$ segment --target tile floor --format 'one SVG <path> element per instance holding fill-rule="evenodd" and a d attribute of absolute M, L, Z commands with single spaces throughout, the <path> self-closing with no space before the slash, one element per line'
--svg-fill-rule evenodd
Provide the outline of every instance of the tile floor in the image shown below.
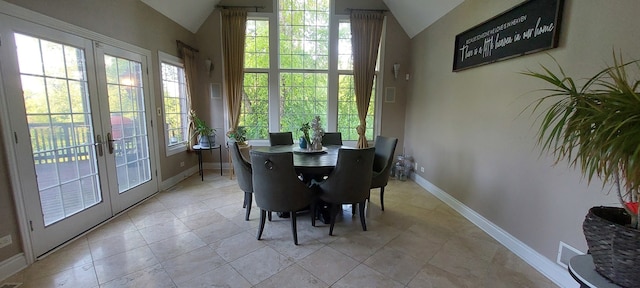
<path fill-rule="evenodd" d="M 358 215 L 352 217 L 350 207 L 346 205 L 332 236 L 328 236 L 328 226 L 319 221 L 316 228 L 311 226 L 308 213 L 298 217 L 299 246 L 293 246 L 289 219 L 274 217 L 274 222 L 267 222 L 262 241 L 255 240 L 260 211 L 254 207 L 249 221 L 244 221 L 243 196 L 235 181 L 207 170 L 204 183 L 197 174 L 157 195 L 4 281 L 22 283 L 22 287 L 301 287 L 556 287 L 553 283 L 490 237 L 412 181 L 403 182 L 391 180 L 385 192 L 385 212 L 380 211 L 378 190 L 373 190 L 367 216 L 368 232 L 361 231 Z"/>

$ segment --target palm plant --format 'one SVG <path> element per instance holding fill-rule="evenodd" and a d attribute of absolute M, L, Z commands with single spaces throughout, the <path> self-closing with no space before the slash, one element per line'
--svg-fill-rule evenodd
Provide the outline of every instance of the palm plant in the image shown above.
<path fill-rule="evenodd" d="M 540 79 L 550 84 L 552 88 L 542 89 L 547 95 L 539 99 L 529 106 L 533 112 L 540 112 L 541 121 L 538 130 L 537 143 L 541 148 L 541 152 L 553 155 L 556 163 L 567 161 L 571 167 L 578 167 L 590 183 L 595 175 L 603 181 L 603 186 L 609 183 L 614 185 L 620 202 L 629 215 L 635 215 L 631 219 L 632 228 L 638 229 L 638 214 L 637 203 L 640 196 L 640 104 L 639 85 L 640 67 L 638 60 L 626 62 L 614 53 L 613 64 L 600 71 L 578 88 L 574 79 L 566 75 L 559 63 L 554 59 L 559 72 L 555 73 L 541 64 L 543 72 L 526 71 L 522 74 Z"/>

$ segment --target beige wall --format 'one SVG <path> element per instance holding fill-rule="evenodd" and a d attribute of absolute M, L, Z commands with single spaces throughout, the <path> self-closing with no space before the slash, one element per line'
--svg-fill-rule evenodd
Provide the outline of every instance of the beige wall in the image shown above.
<path fill-rule="evenodd" d="M 515 0 L 468 0 L 411 40 L 412 79 L 409 86 L 406 114 L 406 148 L 426 170 L 420 176 L 432 183 L 554 262 L 560 240 L 586 252 L 586 246 L 581 229 L 582 221 L 589 207 L 596 205 L 617 205 L 616 198 L 601 191 L 601 183 L 595 182 L 589 187 L 579 173 L 562 164 L 552 168 L 553 160 L 547 156 L 540 157 L 535 141 L 534 117 L 519 113 L 540 94 L 528 93 L 543 87 L 542 83 L 517 73 L 529 69 L 539 70 L 539 64 L 552 65 L 552 60 L 543 52 L 452 73 L 454 39 L 456 35 L 520 3 Z M 640 34 L 637 29 L 640 23 L 637 13 L 640 9 L 640 1 L 634 0 L 615 1 L 615 6 L 608 1 L 592 0 L 566 0 L 559 47 L 547 51 L 562 64 L 566 72 L 578 78 L 591 76 L 611 60 L 612 49 L 620 50 L 628 59 L 640 57 Z"/>

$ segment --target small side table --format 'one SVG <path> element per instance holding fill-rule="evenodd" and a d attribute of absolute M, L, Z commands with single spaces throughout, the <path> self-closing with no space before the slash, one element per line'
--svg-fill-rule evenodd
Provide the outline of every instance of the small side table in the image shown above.
<path fill-rule="evenodd" d="M 595 271 L 595 267 L 593 263 L 593 259 L 591 255 L 587 254 L 585 255 L 579 255 L 575 256 L 570 259 L 568 269 L 572 277 L 582 286 L 579 287 L 615 288 L 621 287 L 613 283 Z"/>
<path fill-rule="evenodd" d="M 195 145 L 191 148 L 197 153 L 198 158 L 198 162 L 199 174 L 201 177 L 201 181 L 203 181 L 204 177 L 203 164 L 203 160 L 202 151 L 209 150 L 213 153 L 212 150 L 218 149 L 219 150 L 220 168 L 220 174 L 222 177 L 222 156 L 221 145 L 216 145 L 208 147 L 203 147 L 200 145 Z"/>

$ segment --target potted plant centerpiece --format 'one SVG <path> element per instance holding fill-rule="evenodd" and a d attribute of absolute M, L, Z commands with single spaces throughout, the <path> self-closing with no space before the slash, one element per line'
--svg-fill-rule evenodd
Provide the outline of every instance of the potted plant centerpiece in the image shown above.
<path fill-rule="evenodd" d="M 640 123 L 640 66 L 638 61 L 624 62 L 622 57 L 613 54 L 613 64 L 600 71 L 581 85 L 577 85 L 574 79 L 566 75 L 560 65 L 556 62 L 559 72 L 554 72 L 542 65 L 543 72 L 526 71 L 522 74 L 542 80 L 552 87 L 541 90 L 546 94 L 527 108 L 539 112 L 541 121 L 538 131 L 537 143 L 543 153 L 548 153 L 554 157 L 557 163 L 566 161 L 573 167 L 578 167 L 589 182 L 596 176 L 603 181 L 603 185 L 612 184 L 622 207 L 594 207 L 590 209 L 583 223 L 583 230 L 597 272 L 619 285 L 627 287 L 636 286 L 640 283 L 640 235 L 637 204 L 640 196 Z"/>
<path fill-rule="evenodd" d="M 299 145 L 301 149 L 306 149 L 311 146 L 311 142 L 309 134 L 309 129 L 310 131 L 311 127 L 308 122 L 302 124 L 300 129 L 299 130 L 303 132 L 303 136 L 301 137 L 299 141 Z"/>
<path fill-rule="evenodd" d="M 206 122 L 199 118 L 196 114 L 194 110 L 190 110 L 190 116 L 194 124 L 194 129 L 192 137 L 198 135 L 199 145 L 203 148 L 207 148 L 215 146 L 215 135 L 216 130 L 214 128 L 210 128 L 206 123 Z"/>
<path fill-rule="evenodd" d="M 246 140 L 246 128 L 243 126 L 238 126 L 235 131 L 231 131 L 227 132 L 227 138 L 232 139 L 237 142 L 239 146 L 245 146 L 247 145 Z"/>
<path fill-rule="evenodd" d="M 309 150 L 314 151 L 318 151 L 322 150 L 322 138 L 324 134 L 324 130 L 321 125 L 321 121 L 319 116 L 315 116 L 312 120 L 310 125 L 309 122 L 302 124 L 299 130 L 303 132 L 303 135 L 300 139 L 300 148 Z M 311 129 L 313 133 L 311 138 L 309 133 Z"/>

